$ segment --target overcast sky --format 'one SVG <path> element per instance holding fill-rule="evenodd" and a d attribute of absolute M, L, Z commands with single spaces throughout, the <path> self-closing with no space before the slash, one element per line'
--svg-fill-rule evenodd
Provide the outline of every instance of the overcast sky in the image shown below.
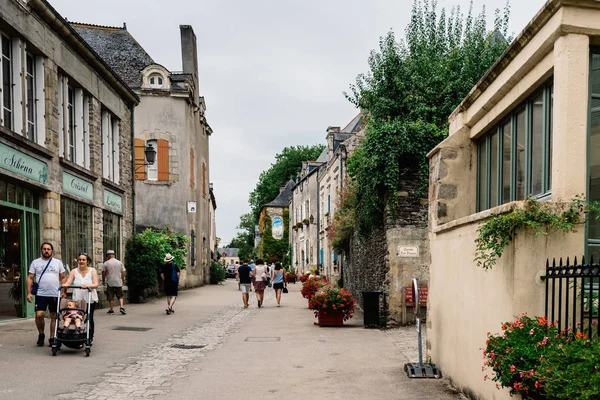
<path fill-rule="evenodd" d="M 248 196 L 256 183 L 260 172 L 269 168 L 276 154 L 286 146 L 324 143 L 327 126 L 345 126 L 358 112 L 342 95 L 359 73 L 367 72 L 367 60 L 370 50 L 377 48 L 379 38 L 392 28 L 400 38 L 408 21 L 413 0 L 183 0 L 48 0 L 60 13 L 71 21 L 121 27 L 125 21 L 129 31 L 156 62 L 171 70 L 182 70 L 179 30 L 179 24 L 192 24 L 198 40 L 200 90 L 207 103 L 207 119 L 214 132 L 210 140 L 210 180 L 214 185 L 217 207 L 217 234 L 226 246 L 235 234 L 240 215 L 249 211 Z M 511 33 L 518 34 L 544 4 L 545 0 L 512 0 Z M 476 14 L 485 6 L 491 23 L 494 9 L 504 7 L 507 0 L 473 0 Z M 438 0 L 439 8 L 459 5 L 465 14 L 471 0 Z"/>

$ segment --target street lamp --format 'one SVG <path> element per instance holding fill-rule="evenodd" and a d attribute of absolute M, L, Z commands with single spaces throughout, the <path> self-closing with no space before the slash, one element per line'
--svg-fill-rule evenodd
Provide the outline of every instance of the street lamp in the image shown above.
<path fill-rule="evenodd" d="M 156 151 L 153 146 L 147 145 L 144 152 L 145 156 L 146 163 L 143 165 L 153 165 L 155 161 L 156 157 Z"/>

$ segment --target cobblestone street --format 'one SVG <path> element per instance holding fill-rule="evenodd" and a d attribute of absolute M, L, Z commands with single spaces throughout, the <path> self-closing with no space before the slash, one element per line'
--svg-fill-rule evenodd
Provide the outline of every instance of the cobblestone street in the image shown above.
<path fill-rule="evenodd" d="M 177 313 L 171 316 L 161 315 L 163 299 L 157 299 L 147 304 L 130 305 L 128 316 L 107 316 L 102 309 L 97 311 L 97 338 L 90 358 L 86 358 L 81 351 L 61 350 L 57 357 L 52 357 L 49 348 L 35 348 L 33 320 L 0 324 L 0 372 L 5 378 L 0 397 L 8 399 L 183 399 L 198 394 L 207 399 L 266 398 L 305 398 L 309 389 L 311 398 L 377 399 L 458 399 L 445 380 L 409 380 L 402 370 L 404 363 L 418 361 L 415 326 L 380 331 L 363 329 L 361 315 L 347 322 L 344 328 L 319 328 L 313 325 L 313 316 L 299 292 L 300 285 L 290 285 L 290 293 L 284 296 L 281 308 L 276 308 L 272 292 L 267 291 L 264 308 L 258 309 L 252 295 L 250 309 L 241 308 L 240 296 L 234 281 L 228 281 L 223 285 L 206 287 L 183 292 L 176 306 Z M 32 392 L 26 388 L 28 383 L 9 367 L 12 358 L 22 359 L 23 367 L 46 372 L 35 379 L 44 391 Z M 115 331 L 115 327 L 152 328 L 147 332 Z M 68 374 L 68 388 L 62 384 Z M 313 388 L 306 387 L 306 382 L 313 382 Z M 252 387 L 257 380 L 263 383 Z"/>

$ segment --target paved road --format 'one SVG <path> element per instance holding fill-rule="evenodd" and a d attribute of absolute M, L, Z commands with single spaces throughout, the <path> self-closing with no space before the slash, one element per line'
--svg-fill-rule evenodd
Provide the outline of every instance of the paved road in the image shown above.
<path fill-rule="evenodd" d="M 284 296 L 283 308 L 276 308 L 271 295 L 267 294 L 265 307 L 257 309 L 253 298 L 251 308 L 243 310 L 235 282 L 230 280 L 224 284 L 183 291 L 176 305 L 176 314 L 169 316 L 164 315 L 164 299 L 157 299 L 145 304 L 128 306 L 128 315 L 106 315 L 104 310 L 98 310 L 96 320 L 97 334 L 91 357 L 85 358 L 83 351 L 67 350 L 52 358 L 50 348 L 35 348 L 36 334 L 32 320 L 0 324 L 0 399 L 184 399 L 199 397 L 209 399 L 346 399 L 457 399 L 445 380 L 409 380 L 402 370 L 403 362 L 414 358 L 414 347 L 405 341 L 406 331 L 397 336 L 393 331 L 364 330 L 360 320 L 352 320 L 343 328 L 320 328 L 313 325 L 314 318 L 299 293 L 300 285 L 291 285 L 290 293 Z M 151 329 L 146 331 L 114 330 L 118 327 Z M 45 391 L 31 390 L 33 382 Z"/>

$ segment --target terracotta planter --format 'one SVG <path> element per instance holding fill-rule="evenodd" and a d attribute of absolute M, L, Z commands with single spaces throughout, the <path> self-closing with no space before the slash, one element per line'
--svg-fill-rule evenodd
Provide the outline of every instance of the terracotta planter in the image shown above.
<path fill-rule="evenodd" d="M 339 327 L 343 326 L 343 315 L 342 311 L 325 311 L 319 310 L 318 315 L 318 323 L 320 327 L 326 326 L 330 326 Z"/>

